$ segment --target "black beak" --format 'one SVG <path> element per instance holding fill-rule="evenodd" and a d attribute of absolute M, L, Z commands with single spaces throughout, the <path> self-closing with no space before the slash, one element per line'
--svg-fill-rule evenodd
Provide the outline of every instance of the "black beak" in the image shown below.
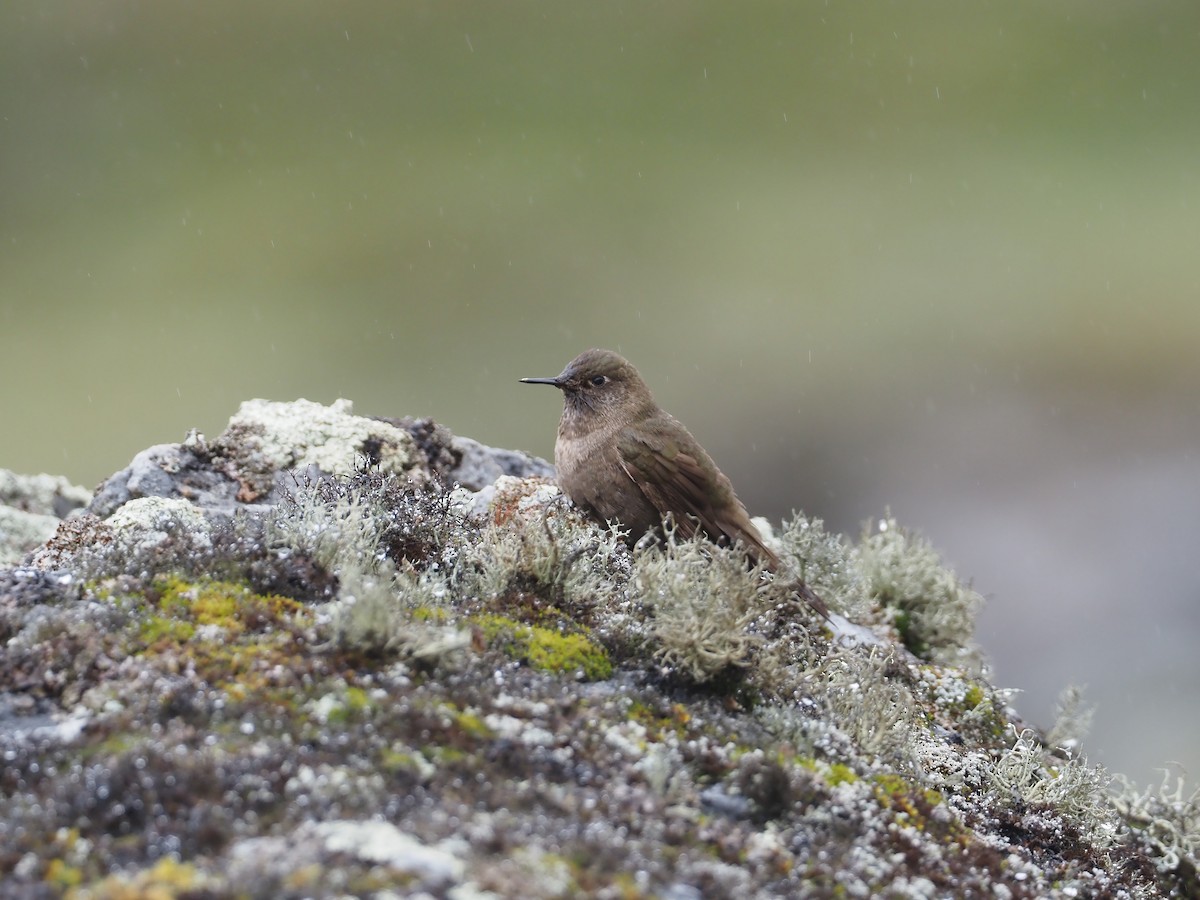
<path fill-rule="evenodd" d="M 561 376 L 553 378 L 523 378 L 518 380 L 522 383 L 535 384 L 548 384 L 557 387 L 561 387 Z"/>

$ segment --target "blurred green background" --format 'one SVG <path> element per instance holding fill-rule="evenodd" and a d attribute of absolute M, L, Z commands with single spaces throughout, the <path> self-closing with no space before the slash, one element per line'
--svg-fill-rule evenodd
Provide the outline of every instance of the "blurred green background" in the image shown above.
<path fill-rule="evenodd" d="M 1064 684 L 1085 682 L 1098 709 L 1090 756 L 1145 781 L 1170 758 L 1200 774 L 1200 574 L 1197 566 L 1200 412 L 1200 15 L 1193 0 L 1138 3 L 566 3 L 46 2 L 0 6 L 0 467 L 60 473 L 91 487 L 150 444 L 180 440 L 191 426 L 215 435 L 244 398 L 352 400 L 362 414 L 427 415 L 484 442 L 551 455 L 559 398 L 515 383 L 520 376 L 553 375 L 582 348 L 607 345 L 625 353 L 728 471 L 752 511 L 778 518 L 799 507 L 850 534 L 886 508 L 925 533 L 990 601 L 979 630 L 999 683 L 1023 689 L 1016 706 L 1044 725 Z"/>

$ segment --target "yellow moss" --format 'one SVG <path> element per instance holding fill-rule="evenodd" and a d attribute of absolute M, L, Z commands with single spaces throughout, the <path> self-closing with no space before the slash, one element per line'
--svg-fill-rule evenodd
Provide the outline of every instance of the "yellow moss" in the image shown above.
<path fill-rule="evenodd" d="M 644 703 L 635 701 L 630 704 L 628 717 L 646 729 L 647 735 L 651 740 L 661 741 L 666 733 L 670 732 L 681 738 L 685 736 L 691 719 L 690 713 L 682 703 L 673 704 L 668 715 L 660 715 Z"/>
<path fill-rule="evenodd" d="M 409 751 L 400 751 L 390 748 L 384 748 L 380 754 L 379 764 L 383 770 L 391 773 L 406 772 L 421 776 L 425 770 L 429 769 L 430 764 L 423 757 L 419 758 L 417 754 Z"/>
<path fill-rule="evenodd" d="M 528 652 L 528 660 L 533 667 L 544 670 L 565 673 L 581 672 L 586 680 L 600 680 L 610 677 L 612 673 L 612 665 L 603 649 L 580 634 L 562 634 L 533 625 L 533 633 Z"/>
<path fill-rule="evenodd" d="M 921 831 L 925 830 L 928 809 L 922 810 L 917 804 L 922 801 L 926 807 L 936 806 L 943 801 L 942 795 L 935 790 L 916 788 L 898 775 L 890 774 L 881 774 L 874 776 L 876 799 L 883 808 L 892 810 L 895 814 L 898 823 L 909 825 Z"/>
<path fill-rule="evenodd" d="M 492 730 L 476 713 L 468 711 L 461 711 L 456 714 L 455 719 L 456 725 L 465 732 L 475 737 L 488 738 L 492 737 Z"/>
<path fill-rule="evenodd" d="M 312 886 L 317 884 L 320 878 L 326 872 L 325 867 L 317 863 L 293 869 L 284 879 L 283 883 L 285 887 L 294 891 L 307 893 Z"/>
<path fill-rule="evenodd" d="M 480 615 L 469 620 L 479 628 L 484 638 L 490 643 L 504 636 L 511 636 L 526 629 L 528 627 L 510 618 L 494 615 Z"/>
<path fill-rule="evenodd" d="M 581 673 L 586 680 L 600 680 L 611 676 L 612 665 L 603 649 L 582 634 L 562 634 L 552 629 L 526 625 L 502 616 L 484 615 L 472 619 L 489 643 L 500 643 L 509 655 L 524 660 L 533 668 L 558 673 Z"/>
<path fill-rule="evenodd" d="M 68 900 L 149 900 L 167 900 L 204 887 L 204 879 L 193 865 L 167 858 L 163 858 L 151 868 L 130 875 L 122 874 L 109 876 L 86 887 L 79 886 L 70 888 L 63 896 Z"/>
<path fill-rule="evenodd" d="M 449 613 L 444 609 L 426 606 L 418 606 L 412 609 L 411 616 L 418 621 L 434 624 L 443 624 L 449 620 Z"/>
<path fill-rule="evenodd" d="M 860 780 L 858 775 L 846 765 L 839 763 L 834 763 L 829 766 L 829 770 L 825 777 L 827 784 L 832 787 L 836 786 L 843 783 L 853 783 Z"/>
<path fill-rule="evenodd" d="M 238 606 L 236 596 L 223 590 L 221 586 L 210 586 L 208 589 L 201 590 L 192 603 L 192 613 L 198 623 L 202 625 L 210 624 L 228 628 L 235 628 L 240 632 L 242 624 L 235 619 Z"/>
<path fill-rule="evenodd" d="M 428 747 L 421 753 L 434 765 L 446 765 L 461 762 L 467 759 L 468 755 L 465 751 L 453 747 L 436 745 Z"/>
<path fill-rule="evenodd" d="M 45 877 L 45 881 L 49 884 L 60 889 L 66 889 L 79 885 L 82 881 L 82 873 L 80 869 L 70 865 L 59 859 L 53 859 L 49 863 Z"/>
<path fill-rule="evenodd" d="M 276 595 L 258 595 L 244 585 L 231 582 L 203 581 L 190 582 L 176 576 L 171 576 L 156 580 L 156 586 L 161 593 L 158 605 L 165 614 L 192 622 L 197 625 L 216 625 L 238 635 L 247 630 L 262 631 L 267 625 L 305 609 L 296 600 Z"/>
<path fill-rule="evenodd" d="M 281 686 L 272 671 L 293 671 L 297 655 L 308 651 L 295 639 L 296 626 L 311 619 L 312 611 L 288 597 L 256 594 L 243 584 L 203 580 L 192 582 L 174 576 L 157 579 L 155 606 L 143 612 L 138 634 L 149 652 L 169 657 L 171 665 L 192 667 L 202 679 L 228 692 L 231 699 L 289 703 L 287 686 Z M 366 705 L 366 694 L 349 696 L 348 703 Z"/>
<path fill-rule="evenodd" d="M 365 689 L 355 686 L 349 686 L 328 712 L 327 718 L 330 723 L 341 724 L 370 708 L 371 704 L 369 695 Z"/>
<path fill-rule="evenodd" d="M 193 637 L 196 627 L 190 622 L 159 615 L 150 615 L 142 623 L 139 629 L 139 637 L 148 646 L 153 646 L 162 642 L 177 644 L 185 643 Z"/>

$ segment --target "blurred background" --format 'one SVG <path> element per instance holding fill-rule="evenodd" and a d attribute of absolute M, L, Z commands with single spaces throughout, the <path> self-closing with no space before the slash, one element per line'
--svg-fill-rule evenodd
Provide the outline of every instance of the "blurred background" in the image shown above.
<path fill-rule="evenodd" d="M 0 6 L 0 468 L 62 474 L 90 488 L 150 444 L 178 441 L 194 426 L 213 437 L 245 398 L 351 400 L 360 414 L 430 416 L 482 442 L 551 455 L 560 398 L 515 380 L 554 374 L 587 346 L 614 347 L 638 364 L 663 405 L 687 423 L 730 476 L 752 512 L 778 519 L 799 508 L 852 536 L 886 509 L 928 537 L 989 601 L 977 633 L 998 684 L 1022 690 L 1014 702 L 1029 720 L 1048 726 L 1061 688 L 1079 683 L 1097 709 L 1088 757 L 1146 783 L 1171 759 L 1200 775 L 1200 393 L 1200 23 L 1193 0 L 1138 3 L 729 4 L 724 2 L 565 4 L 232 2 L 150 4 L 41 0 Z"/>

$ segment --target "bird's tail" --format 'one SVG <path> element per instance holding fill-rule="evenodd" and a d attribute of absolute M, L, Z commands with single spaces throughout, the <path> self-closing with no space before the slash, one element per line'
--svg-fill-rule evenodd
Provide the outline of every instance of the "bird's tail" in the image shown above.
<path fill-rule="evenodd" d="M 818 595 L 805 583 L 798 578 L 788 585 L 789 590 L 794 592 L 807 602 L 810 607 L 826 620 L 830 620 L 830 615 L 828 607 L 824 600 Z"/>

